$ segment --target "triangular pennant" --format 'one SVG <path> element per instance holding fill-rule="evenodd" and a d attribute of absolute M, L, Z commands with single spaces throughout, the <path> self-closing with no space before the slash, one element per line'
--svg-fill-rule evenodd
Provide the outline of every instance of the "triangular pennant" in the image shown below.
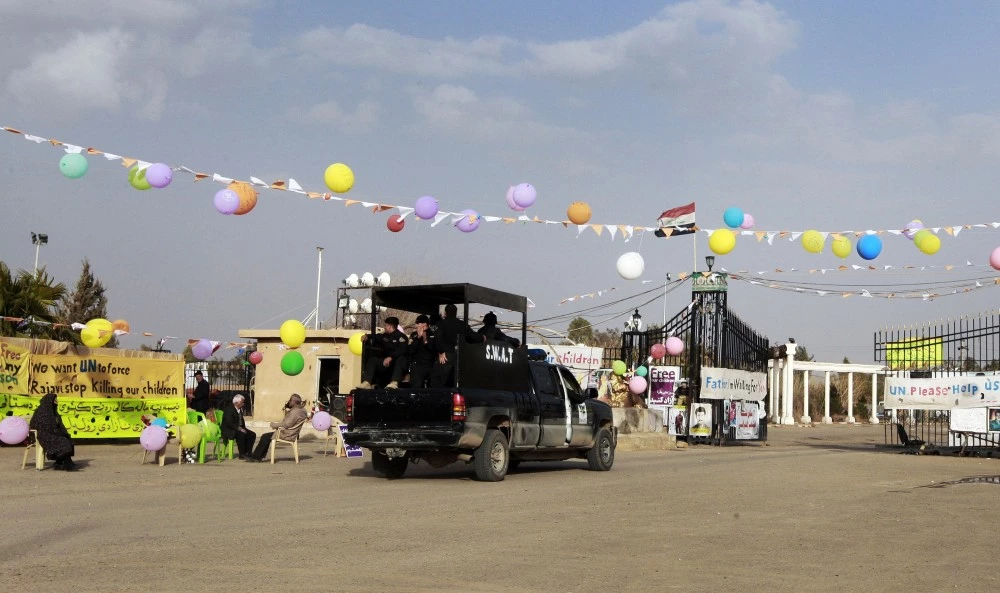
<path fill-rule="evenodd" d="M 594 232 L 600 237 L 603 231 L 604 227 L 603 223 L 599 225 L 597 224 L 592 224 L 594 225 L 589 225 Z"/>

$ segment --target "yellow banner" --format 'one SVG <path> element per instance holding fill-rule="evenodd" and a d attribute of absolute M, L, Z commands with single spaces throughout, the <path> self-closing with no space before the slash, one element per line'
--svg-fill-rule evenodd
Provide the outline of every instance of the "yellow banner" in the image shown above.
<path fill-rule="evenodd" d="M 888 343 L 886 345 L 886 362 L 889 369 L 895 370 L 926 369 L 941 365 L 943 361 L 943 340 L 939 338 L 919 338 Z"/>
<path fill-rule="evenodd" d="M 29 374 L 29 350 L 6 342 L 0 342 L 0 393 L 15 394 L 27 393 Z"/>
<path fill-rule="evenodd" d="M 142 419 L 143 414 L 164 418 L 170 423 L 176 425 L 186 422 L 186 401 L 182 398 L 148 398 L 144 399 L 108 398 L 78 398 L 60 395 L 57 399 L 57 408 L 64 425 L 72 438 L 137 438 L 146 426 Z M 5 415 L 9 412 L 27 419 L 33 414 L 39 403 L 40 397 L 0 394 L 0 413 Z"/>
<path fill-rule="evenodd" d="M 31 372 L 29 388 L 26 394 L 40 396 L 51 392 L 79 397 L 138 398 L 184 398 L 184 365 L 182 361 L 168 361 L 97 355 L 83 356 L 51 355 L 33 354 L 31 361 Z"/>

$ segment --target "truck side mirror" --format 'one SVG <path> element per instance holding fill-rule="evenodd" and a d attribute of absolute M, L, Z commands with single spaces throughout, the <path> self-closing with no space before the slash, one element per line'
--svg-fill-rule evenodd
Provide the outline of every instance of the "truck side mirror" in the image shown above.
<path fill-rule="evenodd" d="M 597 387 L 587 387 L 584 392 L 586 398 L 591 399 L 595 399 L 599 397 L 599 393 Z"/>

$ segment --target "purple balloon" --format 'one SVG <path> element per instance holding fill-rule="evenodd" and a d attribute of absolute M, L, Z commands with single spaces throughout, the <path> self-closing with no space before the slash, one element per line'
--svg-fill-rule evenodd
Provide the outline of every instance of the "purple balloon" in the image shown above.
<path fill-rule="evenodd" d="M 535 202 L 537 198 L 537 194 L 536 189 L 530 184 L 524 183 L 515 186 L 512 196 L 513 202 L 524 209 L 531 207 Z"/>
<path fill-rule="evenodd" d="M 917 220 L 913 220 L 905 225 L 903 228 L 903 233 L 906 237 L 912 241 L 917 232 L 925 228 L 921 221 Z"/>
<path fill-rule="evenodd" d="M 328 412 L 320 411 L 314 415 L 312 420 L 313 428 L 318 431 L 326 431 L 332 426 L 332 417 Z"/>
<path fill-rule="evenodd" d="M 519 212 L 525 209 L 514 202 L 513 196 L 515 188 L 514 186 L 510 186 L 506 194 L 506 201 L 508 206 L 512 209 Z"/>
<path fill-rule="evenodd" d="M 16 445 L 25 441 L 29 433 L 29 427 L 28 423 L 23 417 L 17 416 L 9 416 L 0 421 L 0 441 L 9 445 Z"/>
<path fill-rule="evenodd" d="M 456 223 L 457 228 L 464 233 L 470 233 L 476 230 L 480 223 L 480 218 L 477 212 L 471 209 L 461 211 L 462 218 Z"/>
<path fill-rule="evenodd" d="M 239 208 L 240 204 L 239 196 L 234 191 L 227 189 L 223 189 L 216 193 L 214 199 L 214 205 L 218 212 L 225 215 L 231 215 Z"/>
<path fill-rule="evenodd" d="M 145 450 L 155 452 L 164 448 L 168 439 L 168 433 L 163 427 L 156 425 L 151 425 L 144 428 L 139 437 L 140 444 Z"/>
<path fill-rule="evenodd" d="M 414 213 L 417 218 L 426 220 L 433 219 L 437 214 L 439 210 L 437 200 L 430 196 L 423 196 L 416 201 L 415 206 Z"/>
<path fill-rule="evenodd" d="M 192 348 L 192 354 L 200 360 L 204 360 L 210 357 L 213 352 L 213 346 L 210 341 L 203 339 L 197 342 Z"/>
<path fill-rule="evenodd" d="M 754 219 L 752 215 L 748 213 L 744 213 L 743 221 L 739 228 L 747 230 L 752 229 L 755 223 Z"/>
<path fill-rule="evenodd" d="M 147 169 L 145 177 L 150 186 L 157 188 L 163 188 L 170 184 L 172 180 L 172 170 L 168 165 L 161 163 L 151 164 Z"/>

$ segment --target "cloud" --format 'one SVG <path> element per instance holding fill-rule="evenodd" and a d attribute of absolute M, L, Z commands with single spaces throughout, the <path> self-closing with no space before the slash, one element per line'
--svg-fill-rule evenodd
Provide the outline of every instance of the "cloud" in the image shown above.
<path fill-rule="evenodd" d="M 287 118 L 298 123 L 330 125 L 336 127 L 338 131 L 350 133 L 359 133 L 368 131 L 378 122 L 380 107 L 377 102 L 369 100 L 360 101 L 353 112 L 345 112 L 338 102 L 332 100 L 312 105 L 306 109 L 298 108 L 291 108 L 286 113 Z"/>

